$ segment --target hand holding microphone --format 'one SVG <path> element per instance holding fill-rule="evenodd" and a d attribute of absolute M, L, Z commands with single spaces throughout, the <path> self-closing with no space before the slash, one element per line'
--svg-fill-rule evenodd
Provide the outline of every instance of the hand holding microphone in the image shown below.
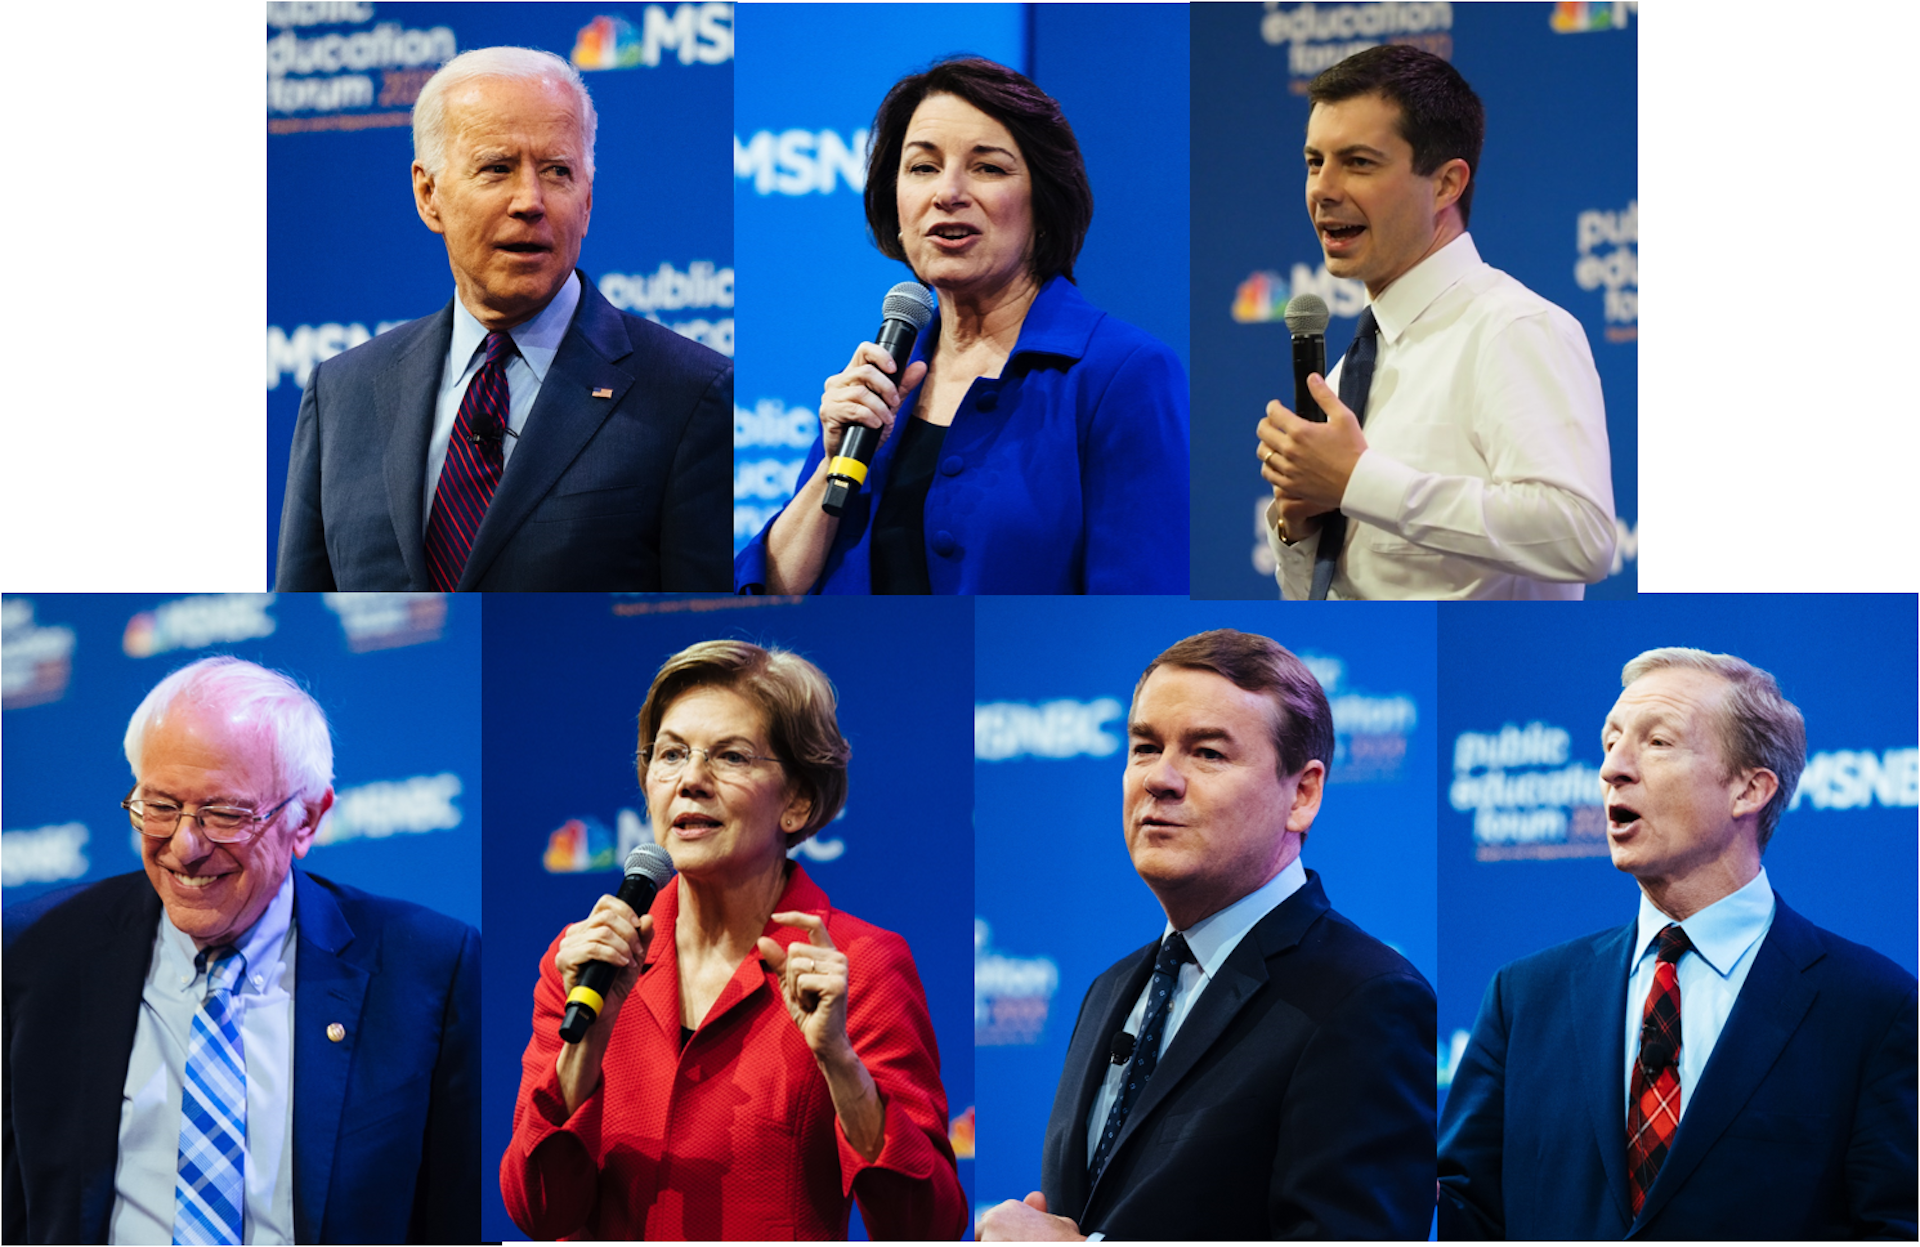
<path fill-rule="evenodd" d="M 1330 317 L 1323 300 L 1306 294 L 1296 296 L 1289 302 L 1285 316 L 1291 332 L 1295 410 L 1289 410 L 1277 400 L 1270 402 L 1258 427 L 1256 452 L 1260 460 L 1263 479 L 1273 487 L 1290 540 L 1306 535 L 1309 518 L 1338 509 L 1351 474 L 1367 444 L 1357 418 L 1326 382 L 1324 331 Z"/>
<path fill-rule="evenodd" d="M 659 889 L 672 879 L 674 871 L 670 856 L 657 843 L 635 847 L 625 863 L 625 876 L 616 896 L 602 896 L 587 919 L 568 928 L 556 953 L 556 965 L 568 994 L 568 1008 L 558 1034 L 568 1044 L 578 1044 L 598 1019 L 614 1016 L 632 987 L 652 929 L 652 919 L 647 913 Z"/>
<path fill-rule="evenodd" d="M 906 366 L 919 332 L 930 323 L 936 306 L 930 293 L 916 282 L 902 282 L 891 289 L 883 303 L 883 322 L 874 342 L 859 345 L 847 369 L 826 380 L 820 410 L 829 476 L 822 510 L 829 515 L 839 516 L 852 496 L 859 491 L 874 453 L 890 432 L 903 396 L 919 384 L 928 369 L 924 361 Z"/>

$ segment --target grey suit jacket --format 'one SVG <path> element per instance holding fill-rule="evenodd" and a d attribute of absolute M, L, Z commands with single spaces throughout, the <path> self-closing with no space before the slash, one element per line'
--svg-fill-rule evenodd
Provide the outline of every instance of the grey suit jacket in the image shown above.
<path fill-rule="evenodd" d="M 732 364 L 724 357 L 661 326 L 615 310 L 582 273 L 581 301 L 478 531 L 459 590 L 560 591 L 731 591 Z M 424 552 L 423 491 L 435 401 L 452 332 L 452 301 L 437 314 L 398 327 L 315 367 L 304 395 L 294 435 L 280 533 L 276 586 L 281 591 L 392 591 L 433 589 Z"/>

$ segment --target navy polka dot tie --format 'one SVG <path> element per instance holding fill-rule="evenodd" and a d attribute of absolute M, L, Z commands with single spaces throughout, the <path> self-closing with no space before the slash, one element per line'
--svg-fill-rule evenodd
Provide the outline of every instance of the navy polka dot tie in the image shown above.
<path fill-rule="evenodd" d="M 1182 935 L 1176 931 L 1163 940 L 1149 986 L 1147 1007 L 1138 1040 L 1126 1069 L 1120 1094 L 1112 1106 L 1096 1152 L 1089 1166 L 1089 1181 L 1096 1180 L 1110 1157 L 1127 1115 L 1155 1068 L 1172 995 L 1181 965 L 1194 959 Z"/>

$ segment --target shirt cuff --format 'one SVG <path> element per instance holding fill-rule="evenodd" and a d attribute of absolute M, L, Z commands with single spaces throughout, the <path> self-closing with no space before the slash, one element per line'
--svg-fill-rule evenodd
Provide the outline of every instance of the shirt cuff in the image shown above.
<path fill-rule="evenodd" d="M 880 1153 L 870 1162 L 849 1142 L 836 1113 L 834 1125 L 842 1172 L 844 1197 L 851 1198 L 856 1180 L 868 1169 L 885 1169 L 916 1180 L 929 1180 L 933 1176 L 935 1164 L 942 1159 L 920 1126 L 892 1100 L 883 1098 L 884 1134 Z"/>
<path fill-rule="evenodd" d="M 1341 509 L 1350 519 L 1374 525 L 1400 536 L 1400 512 L 1407 499 L 1412 495 L 1425 474 L 1368 448 L 1356 463 L 1341 501 Z"/>
<path fill-rule="evenodd" d="M 1319 528 L 1312 535 L 1289 545 L 1281 540 L 1278 533 L 1277 502 L 1269 502 L 1266 514 L 1266 534 L 1269 548 L 1275 560 L 1275 577 L 1283 599 L 1304 601 L 1310 594 L 1312 575 L 1320 534 Z"/>

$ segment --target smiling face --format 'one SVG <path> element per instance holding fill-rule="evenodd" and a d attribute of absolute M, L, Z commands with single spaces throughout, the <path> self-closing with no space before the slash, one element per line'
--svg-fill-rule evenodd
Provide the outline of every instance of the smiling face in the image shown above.
<path fill-rule="evenodd" d="M 144 867 L 173 924 L 203 949 L 231 943 L 257 921 L 279 888 L 293 857 L 304 857 L 313 843 L 314 829 L 331 800 L 331 789 L 303 810 L 297 800 L 245 843 L 216 844 L 203 837 L 197 822 L 183 816 L 170 839 L 140 836 Z M 148 731 L 142 748 L 137 793 L 143 798 L 163 798 L 196 810 L 208 804 L 269 811 L 285 797 L 270 746 L 252 721 L 237 721 L 217 706 L 176 700 Z"/>
<path fill-rule="evenodd" d="M 1412 146 L 1399 134 L 1400 106 L 1378 94 L 1313 105 L 1308 122 L 1306 147 L 1306 201 L 1332 275 L 1362 281 L 1375 298 L 1395 280 L 1464 231 L 1454 206 L 1469 176 L 1464 160 L 1446 161 L 1428 177 L 1414 173 Z"/>
<path fill-rule="evenodd" d="M 1184 929 L 1257 889 L 1292 861 L 1319 808 L 1324 764 L 1312 760 L 1298 775 L 1280 778 L 1272 732 L 1276 704 L 1267 694 L 1243 689 L 1211 671 L 1162 665 L 1154 669 L 1140 689 L 1130 715 L 1130 753 L 1123 786 L 1126 837 L 1135 870 L 1153 890 L 1177 928 Z"/>
<path fill-rule="evenodd" d="M 947 94 L 932 94 L 920 103 L 907 127 L 896 190 L 902 245 L 908 261 L 922 281 L 944 291 L 974 296 L 989 295 L 1029 282 L 1033 233 L 1032 176 L 1017 144 L 1005 126 L 966 101 Z"/>
<path fill-rule="evenodd" d="M 760 761 L 738 774 L 716 775 L 705 753 L 694 753 L 676 776 L 656 777 L 650 769 L 642 774 L 655 840 L 668 851 L 678 872 L 695 878 L 740 879 L 775 868 L 786 856 L 785 833 L 802 825 L 809 807 L 807 799 L 792 792 L 783 767 L 775 761 Z M 768 738 L 768 716 L 755 702 L 728 687 L 702 686 L 683 692 L 665 709 L 654 744 L 676 743 L 703 750 L 731 748 L 764 758 L 775 753 Z"/>
<path fill-rule="evenodd" d="M 1706 671 L 1668 666 L 1647 672 L 1624 689 L 1604 723 L 1602 742 L 1606 756 L 1600 772 L 1609 820 L 1609 846 L 1614 867 L 1634 876 L 1669 916 L 1685 917 L 1662 903 L 1662 896 L 1679 888 L 1690 911 L 1741 887 L 1758 873 L 1757 815 L 1778 784 L 1770 770 L 1728 772 L 1720 725 L 1730 691 L 1725 679 Z"/>
<path fill-rule="evenodd" d="M 490 330 L 505 330 L 528 320 L 545 307 L 573 271 L 589 224 L 592 197 L 577 100 L 570 89 L 556 81 L 484 78 L 454 89 L 446 104 L 447 137 L 441 170 L 434 176 L 416 161 L 413 171 L 417 210 L 429 228 L 443 235 L 462 304 Z"/>

